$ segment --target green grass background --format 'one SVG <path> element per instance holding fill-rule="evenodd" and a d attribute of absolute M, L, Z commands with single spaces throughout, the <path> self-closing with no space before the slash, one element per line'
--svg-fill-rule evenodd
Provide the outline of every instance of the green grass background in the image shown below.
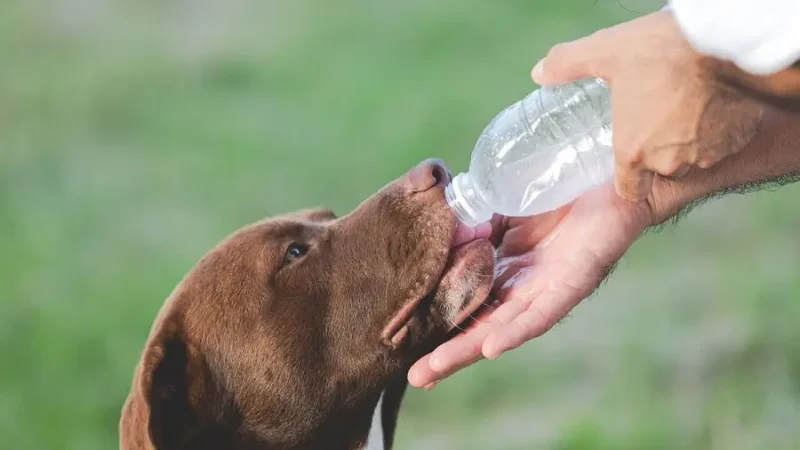
<path fill-rule="evenodd" d="M 437 156 L 463 171 L 478 133 L 496 112 L 534 88 L 527 75 L 531 66 L 552 45 L 659 8 L 653 0 L 336 0 L 185 0 L 181 1 L 7 0 L 0 2 L 0 449 L 115 449 L 119 411 L 152 319 L 167 294 L 201 255 L 233 229 L 264 216 L 315 205 L 328 205 L 341 214 L 423 158 Z M 401 419 L 398 440 L 401 449 L 727 449 L 800 449 L 800 232 L 799 185 L 777 191 L 726 199 L 697 211 L 676 228 L 642 238 L 627 255 L 610 283 L 552 332 L 495 361 L 477 364 L 429 392 L 411 390 Z M 651 99 L 641 99 L 643 115 Z"/>

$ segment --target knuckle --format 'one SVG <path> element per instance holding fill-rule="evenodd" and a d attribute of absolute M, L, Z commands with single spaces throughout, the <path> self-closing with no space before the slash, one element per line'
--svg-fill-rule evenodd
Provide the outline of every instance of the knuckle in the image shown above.
<path fill-rule="evenodd" d="M 698 161 L 696 165 L 700 168 L 703 169 L 708 169 L 712 167 L 718 162 L 708 158 L 706 158 Z"/>
<path fill-rule="evenodd" d="M 644 152 L 640 150 L 636 150 L 625 154 L 624 154 L 620 160 L 620 166 L 625 169 L 629 170 L 638 168 L 643 164 L 645 157 Z"/>
<path fill-rule="evenodd" d="M 654 171 L 661 175 L 666 176 L 673 176 L 681 172 L 684 166 L 683 161 L 676 159 L 671 161 L 656 168 Z"/>
<path fill-rule="evenodd" d="M 640 152 L 636 152 L 629 156 L 626 162 L 627 166 L 631 168 L 635 168 L 641 166 L 644 162 L 645 157 L 643 152 L 639 151 Z"/>
<path fill-rule="evenodd" d="M 569 43 L 560 43 L 551 47 L 546 56 L 549 64 L 558 63 L 565 59 L 569 51 Z"/>
<path fill-rule="evenodd" d="M 696 165 L 699 159 L 699 156 L 697 151 L 689 151 L 684 155 L 684 159 L 686 163 L 693 165 Z"/>
<path fill-rule="evenodd" d="M 704 169 L 708 169 L 714 166 L 720 162 L 724 157 L 724 155 L 715 154 L 711 153 L 713 154 L 708 154 L 698 160 L 696 164 L 698 168 Z"/>
<path fill-rule="evenodd" d="M 520 317 L 520 327 L 522 331 L 522 340 L 524 341 L 532 339 L 540 336 L 547 332 L 552 326 L 552 321 L 543 310 L 534 303 L 528 308 L 528 314 L 525 314 Z"/>

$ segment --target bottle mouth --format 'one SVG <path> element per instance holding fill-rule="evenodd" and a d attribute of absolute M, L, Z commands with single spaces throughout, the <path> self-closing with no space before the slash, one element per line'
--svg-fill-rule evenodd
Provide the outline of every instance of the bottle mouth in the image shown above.
<path fill-rule="evenodd" d="M 470 227 L 474 227 L 488 221 L 491 217 L 491 210 L 487 213 L 476 206 L 477 194 L 473 189 L 465 188 L 464 184 L 468 181 L 463 173 L 456 176 L 452 181 L 445 189 L 445 198 L 449 206 L 458 220 Z"/>

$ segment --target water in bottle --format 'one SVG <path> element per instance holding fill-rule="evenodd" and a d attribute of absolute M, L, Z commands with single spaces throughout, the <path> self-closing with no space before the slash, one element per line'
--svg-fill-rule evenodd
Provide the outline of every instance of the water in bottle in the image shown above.
<path fill-rule="evenodd" d="M 459 219 L 466 225 L 474 226 L 490 219 L 494 213 L 510 216 L 530 216 L 553 210 L 570 202 L 589 189 L 609 181 L 613 177 L 614 165 L 611 137 L 611 109 L 608 88 L 602 80 L 591 78 L 564 85 L 540 88 L 498 114 L 482 132 L 473 151 L 469 170 L 456 176 L 446 190 L 447 201 Z"/>

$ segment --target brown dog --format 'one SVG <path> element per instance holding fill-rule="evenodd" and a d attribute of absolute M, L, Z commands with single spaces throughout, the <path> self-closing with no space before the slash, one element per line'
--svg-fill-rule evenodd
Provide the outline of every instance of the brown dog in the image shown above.
<path fill-rule="evenodd" d="M 485 300 L 492 284 L 494 251 L 490 241 L 471 230 L 462 233 L 444 200 L 443 189 L 451 178 L 444 165 L 427 160 L 338 220 L 329 210 L 309 210 L 256 223 L 234 233 L 206 255 L 169 296 L 155 321 L 136 371 L 120 424 L 122 450 L 226 449 L 337 449 L 391 448 L 399 406 L 406 387 L 406 374 L 412 362 L 441 342 Z M 454 242 L 455 235 L 468 235 L 467 242 Z"/>

